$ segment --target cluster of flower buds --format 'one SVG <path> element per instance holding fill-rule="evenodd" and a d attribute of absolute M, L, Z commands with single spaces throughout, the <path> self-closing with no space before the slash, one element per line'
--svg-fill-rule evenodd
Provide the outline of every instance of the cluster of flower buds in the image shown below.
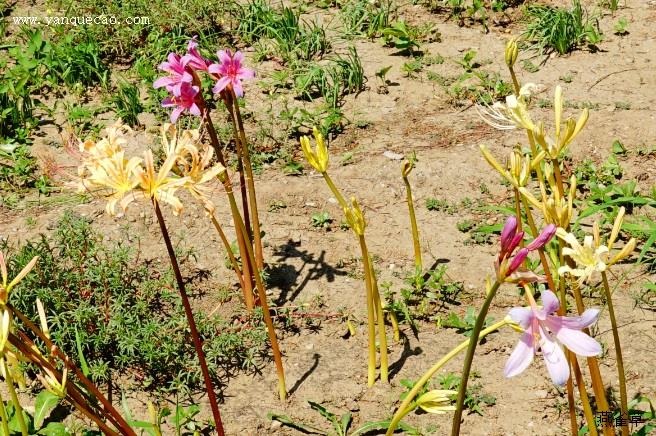
<path fill-rule="evenodd" d="M 254 78 L 255 74 L 254 70 L 243 67 L 242 64 L 244 57 L 240 51 L 233 53 L 229 50 L 221 50 L 217 51 L 218 63 L 213 63 L 209 60 L 202 57 L 199 51 L 197 42 L 193 39 L 188 43 L 187 52 L 184 56 L 174 53 L 170 53 L 166 61 L 159 65 L 159 69 L 168 73 L 170 75 L 157 79 L 153 85 L 155 89 L 165 87 L 171 95 L 162 101 L 162 107 L 174 107 L 170 120 L 175 123 L 181 114 L 186 111 L 199 117 L 204 103 L 200 90 L 201 83 L 196 72 L 203 71 L 210 75 L 216 82 L 213 91 L 216 95 L 227 89 L 231 89 L 237 97 L 242 97 L 244 93 L 241 81 Z"/>
<path fill-rule="evenodd" d="M 524 238 L 524 231 L 517 231 L 518 225 L 517 218 L 513 216 L 509 216 L 502 230 L 500 239 L 501 247 L 499 255 L 495 264 L 498 281 L 514 281 L 513 276 L 525 260 L 530 252 L 543 248 L 553 237 L 556 233 L 557 227 L 552 224 L 547 225 L 539 235 L 530 244 L 518 250 L 516 254 L 513 256 L 515 250 Z M 534 281 L 538 277 L 533 274 L 524 277 L 530 281 Z"/>

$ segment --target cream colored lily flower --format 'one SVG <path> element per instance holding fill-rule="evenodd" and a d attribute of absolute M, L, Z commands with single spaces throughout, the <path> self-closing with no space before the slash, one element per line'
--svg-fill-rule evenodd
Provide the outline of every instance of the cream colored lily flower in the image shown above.
<path fill-rule="evenodd" d="M 2 280 L 0 284 L 0 305 L 4 306 L 7 302 L 9 294 L 13 287 L 26 277 L 28 273 L 32 270 L 38 260 L 38 256 L 35 256 L 10 282 L 8 279 L 8 271 L 4 255 L 0 250 L 0 272 Z"/>
<path fill-rule="evenodd" d="M 475 106 L 483 121 L 495 128 L 501 130 L 509 130 L 519 128 L 531 131 L 536 127 L 532 120 L 528 111 L 528 105 L 527 100 L 536 90 L 538 86 L 532 83 L 528 83 L 520 88 L 519 96 L 511 95 L 507 96 L 505 103 L 497 102 L 490 107 Z"/>
<path fill-rule="evenodd" d="M 173 212 L 176 216 L 183 211 L 183 206 L 181 202 L 175 195 L 176 191 L 183 186 L 189 181 L 189 177 L 176 177 L 171 175 L 171 171 L 178 158 L 176 154 L 169 155 L 157 172 L 155 170 L 152 150 L 146 150 L 144 160 L 144 168 L 139 167 L 136 171 L 140 181 L 138 188 L 129 193 L 121 200 L 120 204 L 124 211 L 130 203 L 140 198 L 148 198 L 160 203 L 166 203 L 173 207 Z"/>
<path fill-rule="evenodd" d="M 563 254 L 571 258 L 575 263 L 578 268 L 572 268 L 566 265 L 561 266 L 558 270 L 558 274 L 562 276 L 566 274 L 570 274 L 578 277 L 581 284 L 590 279 L 595 272 L 602 272 L 606 270 L 607 266 L 605 258 L 609 250 L 605 245 L 597 244 L 593 244 L 593 236 L 589 235 L 585 236 L 583 246 L 581 246 L 575 236 L 571 233 L 567 233 L 562 227 L 557 230 L 557 236 L 569 244 L 570 247 L 563 248 Z"/>

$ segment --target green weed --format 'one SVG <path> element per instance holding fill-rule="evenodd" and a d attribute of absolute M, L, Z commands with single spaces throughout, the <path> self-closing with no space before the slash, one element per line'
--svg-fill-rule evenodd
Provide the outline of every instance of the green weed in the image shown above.
<path fill-rule="evenodd" d="M 527 6 L 526 11 L 527 25 L 523 37 L 532 44 L 531 47 L 547 54 L 554 51 L 562 55 L 568 53 L 586 43 L 593 47 L 601 41 L 602 37 L 595 18 L 588 15 L 584 10 L 579 0 L 573 0 L 571 8 L 566 9 L 537 4 Z"/>

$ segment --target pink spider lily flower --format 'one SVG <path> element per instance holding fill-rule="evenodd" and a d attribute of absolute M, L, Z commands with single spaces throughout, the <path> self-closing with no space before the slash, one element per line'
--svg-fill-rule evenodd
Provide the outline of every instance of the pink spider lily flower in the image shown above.
<path fill-rule="evenodd" d="M 190 83 L 193 81 L 193 77 L 189 71 L 188 72 L 182 59 L 179 54 L 169 53 L 167 62 L 164 62 L 158 66 L 159 69 L 169 73 L 169 76 L 162 77 L 156 80 L 153 84 L 154 89 L 165 87 L 169 92 L 173 92 L 175 89 L 179 89 L 182 83 Z"/>
<path fill-rule="evenodd" d="M 185 66 L 189 66 L 195 70 L 203 71 L 207 71 L 208 67 L 211 65 L 211 61 L 204 59 L 198 50 L 198 44 L 195 38 L 188 42 L 187 53 L 180 59 Z"/>
<path fill-rule="evenodd" d="M 244 93 L 241 81 L 254 78 L 255 76 L 255 71 L 251 69 L 243 67 L 242 64 L 244 57 L 240 51 L 236 51 L 233 56 L 230 50 L 221 50 L 216 53 L 219 59 L 219 63 L 210 65 L 207 71 L 211 74 L 219 75 L 219 79 L 213 88 L 215 94 L 222 92 L 230 84 L 237 97 L 242 97 Z"/>
<path fill-rule="evenodd" d="M 600 344 L 581 330 L 589 326 L 595 322 L 599 314 L 599 309 L 587 309 L 582 315 L 573 317 L 550 315 L 558 310 L 560 303 L 555 294 L 548 290 L 542 293 L 543 308 L 538 308 L 533 300 L 530 307 L 520 307 L 511 309 L 508 316 L 520 326 L 525 331 L 507 362 L 504 371 L 504 375 L 509 378 L 517 375 L 524 371 L 530 364 L 539 348 L 542 352 L 546 367 L 554 384 L 563 386 L 569 378 L 569 367 L 561 343 L 574 353 L 583 356 L 597 356 L 602 352 Z"/>
<path fill-rule="evenodd" d="M 196 97 L 199 92 L 199 86 L 193 86 L 187 82 L 182 82 L 179 88 L 173 88 L 173 96 L 165 98 L 162 102 L 162 107 L 176 107 L 171 114 L 171 122 L 175 124 L 179 116 L 187 109 L 192 115 L 201 116 L 201 111 L 196 101 Z"/>

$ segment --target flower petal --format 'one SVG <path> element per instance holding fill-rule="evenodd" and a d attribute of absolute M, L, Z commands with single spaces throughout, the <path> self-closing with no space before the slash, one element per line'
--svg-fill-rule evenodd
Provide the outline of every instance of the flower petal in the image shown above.
<path fill-rule="evenodd" d="M 505 377 L 509 378 L 517 375 L 524 371 L 530 364 L 532 362 L 535 351 L 534 342 L 534 335 L 530 332 L 524 333 L 507 362 L 504 369 L 504 373 Z"/>
<path fill-rule="evenodd" d="M 508 314 L 512 320 L 519 324 L 522 328 L 526 330 L 531 324 L 531 322 L 534 317 L 533 311 L 527 307 L 517 307 L 511 309 Z"/>
<path fill-rule="evenodd" d="M 582 331 L 566 328 L 561 328 L 556 334 L 556 338 L 574 353 L 583 356 L 596 356 L 600 354 L 602 350 L 600 344 L 595 340 Z"/>
<path fill-rule="evenodd" d="M 217 94 L 223 91 L 225 88 L 230 82 L 230 78 L 225 76 L 219 79 L 216 83 L 212 90 L 214 94 Z"/>
<path fill-rule="evenodd" d="M 588 327 L 596 321 L 599 314 L 599 309 L 591 308 L 584 311 L 584 313 L 579 316 L 570 316 L 566 317 L 562 316 L 548 316 L 546 321 L 548 327 L 551 331 L 556 332 L 561 328 L 576 329 L 580 330 Z"/>
<path fill-rule="evenodd" d="M 542 302 L 544 311 L 547 315 L 557 311 L 560 307 L 560 303 L 557 297 L 553 292 L 549 290 L 542 291 Z"/>
<path fill-rule="evenodd" d="M 557 342 L 553 340 L 548 332 L 547 333 L 541 325 L 539 328 L 542 340 L 540 345 L 545 363 L 553 383 L 560 386 L 564 385 L 569 378 L 569 366 L 566 359 L 565 354 Z"/>

